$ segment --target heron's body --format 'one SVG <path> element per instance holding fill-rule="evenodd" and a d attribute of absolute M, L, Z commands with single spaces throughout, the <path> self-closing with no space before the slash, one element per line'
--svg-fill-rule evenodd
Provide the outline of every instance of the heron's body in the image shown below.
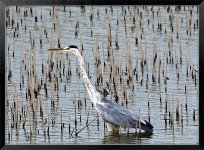
<path fill-rule="evenodd" d="M 98 113 L 107 124 L 107 128 L 109 132 L 118 132 L 119 130 L 119 126 L 125 127 L 128 128 L 135 128 L 139 127 L 139 121 L 141 125 L 141 129 L 146 130 L 144 131 L 152 132 L 153 130 L 153 126 L 145 120 L 141 119 L 140 119 L 130 110 L 114 102 L 109 100 L 98 92 L 97 92 L 95 88 L 91 83 L 86 73 L 84 65 L 84 60 L 77 48 L 76 46 L 68 46 L 70 47 L 66 47 L 63 49 L 51 49 L 48 51 L 59 52 L 63 52 L 67 53 L 70 52 L 75 54 L 77 58 L 80 65 L 81 70 L 83 77 L 84 82 L 91 101 L 94 105 Z"/>
<path fill-rule="evenodd" d="M 139 119 L 134 116 L 136 116 L 133 112 L 122 106 L 112 101 L 107 99 L 106 97 L 102 97 L 101 100 L 96 103 L 96 107 L 95 105 L 97 111 L 103 119 L 104 120 L 107 122 L 124 127 L 131 128 L 135 128 L 137 124 L 136 119 L 137 121 Z"/>

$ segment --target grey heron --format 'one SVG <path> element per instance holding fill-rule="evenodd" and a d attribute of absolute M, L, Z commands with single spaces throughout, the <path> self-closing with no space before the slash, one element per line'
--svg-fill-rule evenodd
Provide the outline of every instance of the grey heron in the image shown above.
<path fill-rule="evenodd" d="M 107 99 L 107 97 L 97 91 L 90 81 L 87 75 L 84 64 L 84 60 L 77 47 L 78 46 L 71 45 L 63 48 L 50 49 L 47 51 L 51 52 L 70 53 L 71 53 L 75 54 L 78 60 L 85 85 L 86 88 L 91 101 L 93 104 L 98 113 L 107 124 L 108 133 L 109 132 L 119 132 L 119 127 L 132 128 L 137 128 L 141 127 L 141 129 L 147 132 L 153 132 L 153 126 L 147 121 L 143 119 L 141 119 L 132 111 L 120 105 L 113 101 Z"/>

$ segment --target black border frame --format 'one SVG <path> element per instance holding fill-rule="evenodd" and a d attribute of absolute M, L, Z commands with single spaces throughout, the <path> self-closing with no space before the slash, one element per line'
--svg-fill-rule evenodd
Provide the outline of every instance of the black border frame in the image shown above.
<path fill-rule="evenodd" d="M 0 149 L 18 149 L 25 150 L 30 149 L 28 150 L 39 149 L 62 149 L 60 150 L 69 149 L 127 149 L 169 149 L 204 149 L 204 127 L 203 129 L 204 123 L 204 109 L 201 108 L 204 104 L 203 98 L 204 96 L 204 84 L 202 84 L 202 80 L 204 76 L 204 70 L 201 69 L 204 65 L 204 44 L 203 46 L 204 38 L 204 28 L 202 28 L 204 21 L 204 16 L 203 18 L 204 10 L 204 0 L 126 0 L 122 1 L 114 0 L 17 0 L 19 1 L 13 0 L 0 0 L 0 36 L 1 34 L 0 43 L 0 78 L 1 76 L 0 83 Z M 80 4 L 93 5 L 100 5 L 98 4 L 107 5 L 165 5 L 199 5 L 199 145 L 82 145 L 24 145 L 5 145 L 5 7 L 9 5 L 82 5 Z"/>

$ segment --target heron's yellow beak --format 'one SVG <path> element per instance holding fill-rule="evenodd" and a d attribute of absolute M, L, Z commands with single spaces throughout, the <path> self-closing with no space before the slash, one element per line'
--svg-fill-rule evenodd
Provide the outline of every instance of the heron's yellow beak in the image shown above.
<path fill-rule="evenodd" d="M 69 48 L 54 48 L 52 49 L 48 49 L 49 52 L 64 53 L 72 53 L 74 51 Z"/>
<path fill-rule="evenodd" d="M 63 52 L 63 49 L 56 48 L 54 49 L 48 49 L 49 52 Z"/>

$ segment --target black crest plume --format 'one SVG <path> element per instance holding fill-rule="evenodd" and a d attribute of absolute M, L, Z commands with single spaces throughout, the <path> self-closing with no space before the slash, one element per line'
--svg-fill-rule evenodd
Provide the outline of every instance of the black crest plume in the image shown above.
<path fill-rule="evenodd" d="M 70 45 L 69 48 L 74 48 L 78 49 L 78 47 L 74 45 Z"/>

